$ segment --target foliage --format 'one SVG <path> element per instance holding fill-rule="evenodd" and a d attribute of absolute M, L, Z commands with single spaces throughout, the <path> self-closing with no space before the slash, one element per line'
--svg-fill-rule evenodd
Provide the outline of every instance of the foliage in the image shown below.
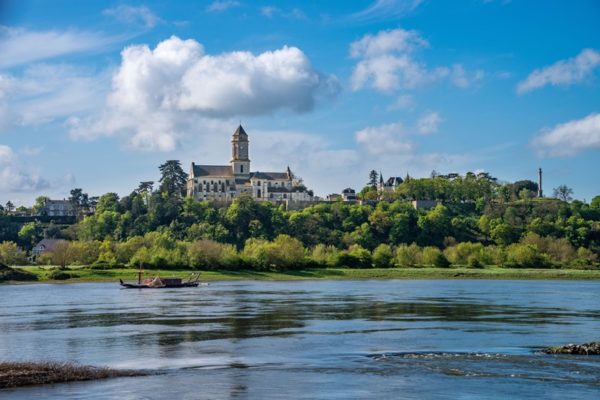
<path fill-rule="evenodd" d="M 16 243 L 8 241 L 0 243 L 0 263 L 8 265 L 23 265 L 27 263 L 27 259 L 26 254 L 23 250 L 18 247 Z"/>

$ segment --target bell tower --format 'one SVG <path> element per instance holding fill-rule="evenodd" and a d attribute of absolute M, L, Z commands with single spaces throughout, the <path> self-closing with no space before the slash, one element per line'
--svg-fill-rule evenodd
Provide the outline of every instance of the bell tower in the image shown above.
<path fill-rule="evenodd" d="M 249 148 L 249 144 L 248 135 L 240 124 L 234 133 L 232 139 L 232 158 L 230 162 L 234 176 L 241 178 L 249 178 L 250 171 Z"/>

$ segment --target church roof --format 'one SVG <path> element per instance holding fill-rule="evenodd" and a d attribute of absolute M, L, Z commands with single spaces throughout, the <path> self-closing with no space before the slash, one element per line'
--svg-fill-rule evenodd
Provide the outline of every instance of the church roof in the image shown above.
<path fill-rule="evenodd" d="M 193 164 L 193 175 L 196 177 L 214 176 L 221 177 L 226 177 L 233 176 L 233 171 L 231 165 L 197 165 Z"/>
<path fill-rule="evenodd" d="M 289 180 L 290 178 L 287 172 L 254 172 L 250 174 L 251 178 L 269 180 Z"/>
<path fill-rule="evenodd" d="M 246 140 L 248 139 L 248 135 L 240 124 L 236 130 L 233 135 L 233 139 L 239 139 Z"/>
<path fill-rule="evenodd" d="M 395 186 L 399 185 L 403 183 L 403 179 L 400 177 L 390 177 L 385 184 L 385 186 Z"/>

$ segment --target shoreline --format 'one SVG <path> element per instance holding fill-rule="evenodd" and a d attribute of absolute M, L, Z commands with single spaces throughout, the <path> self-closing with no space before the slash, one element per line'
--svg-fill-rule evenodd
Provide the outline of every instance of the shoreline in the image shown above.
<path fill-rule="evenodd" d="M 445 268 L 424 268 L 393 268 L 379 269 L 321 268 L 275 272 L 267 271 L 241 270 L 237 271 L 215 270 L 189 270 L 149 269 L 144 271 L 146 277 L 157 276 L 186 278 L 192 273 L 200 273 L 200 281 L 208 282 L 214 281 L 253 280 L 280 281 L 305 280 L 388 280 L 393 279 L 416 280 L 464 279 L 515 280 L 600 280 L 600 270 L 552 269 L 514 269 L 495 267 L 478 269 L 465 267 Z M 98 270 L 89 269 L 84 267 L 71 267 L 63 272 L 73 275 L 70 279 L 49 279 L 47 275 L 51 270 L 47 267 L 27 266 L 17 268 L 34 273 L 39 279 L 32 281 L 8 281 L 3 283 L 12 284 L 22 284 L 43 283 L 56 284 L 106 282 L 117 282 L 121 279 L 131 282 L 137 280 L 138 270 L 129 268 Z"/>

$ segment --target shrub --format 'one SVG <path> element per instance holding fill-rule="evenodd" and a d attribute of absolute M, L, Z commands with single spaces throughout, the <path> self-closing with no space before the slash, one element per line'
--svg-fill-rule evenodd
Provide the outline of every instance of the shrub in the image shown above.
<path fill-rule="evenodd" d="M 247 240 L 242 253 L 242 259 L 257 269 L 268 270 L 280 270 L 294 268 L 301 268 L 307 266 L 307 262 L 306 253 L 304 247 L 300 241 L 287 235 L 279 235 L 275 240 L 271 242 L 261 239 L 251 239 Z"/>
<path fill-rule="evenodd" d="M 503 266 L 510 267 L 535 268 L 547 268 L 552 266 L 546 255 L 542 254 L 536 246 L 524 244 L 513 244 L 507 248 L 507 259 Z"/>
<path fill-rule="evenodd" d="M 187 253 L 190 266 L 197 268 L 210 269 L 215 269 L 223 267 L 232 267 L 232 257 L 237 259 L 237 253 L 232 245 L 221 244 L 212 240 L 198 240 L 187 245 Z"/>
<path fill-rule="evenodd" d="M 316 265 L 321 266 L 334 266 L 337 259 L 338 250 L 332 245 L 318 244 L 312 250 L 310 258 Z"/>
<path fill-rule="evenodd" d="M 393 253 L 391 247 L 386 244 L 380 244 L 373 252 L 372 258 L 373 266 L 377 268 L 387 268 L 392 266 L 393 257 Z"/>
<path fill-rule="evenodd" d="M 360 260 L 355 256 L 351 254 L 346 250 L 344 250 L 339 252 L 334 255 L 333 266 L 341 268 L 345 267 L 348 268 L 359 268 L 362 266 Z"/>
<path fill-rule="evenodd" d="M 372 266 L 372 259 L 371 254 L 368 250 L 357 244 L 353 244 L 348 250 L 349 255 L 356 258 L 359 268 L 368 268 Z"/>
<path fill-rule="evenodd" d="M 484 248 L 481 243 L 464 242 L 448 248 L 444 250 L 444 254 L 450 262 L 454 265 L 469 265 L 469 259 L 476 260 L 478 264 L 482 264 L 480 258 L 480 254 Z"/>
<path fill-rule="evenodd" d="M 570 264 L 577 256 L 577 252 L 567 239 L 563 238 L 543 237 L 530 231 L 522 240 L 521 243 L 534 246 L 541 252 L 546 254 L 552 261 L 566 265 Z"/>
<path fill-rule="evenodd" d="M 0 243 L 0 262 L 9 265 L 25 265 L 27 262 L 27 258 L 25 252 L 18 247 L 15 242 L 8 241 Z"/>
<path fill-rule="evenodd" d="M 450 262 L 448 260 L 444 255 L 441 250 L 436 247 L 428 246 L 423 249 L 423 263 L 426 265 L 431 265 L 435 267 L 442 268 L 446 268 L 450 266 Z"/>
<path fill-rule="evenodd" d="M 50 279 L 57 280 L 67 280 L 77 276 L 57 269 L 52 271 L 46 276 Z"/>
<path fill-rule="evenodd" d="M 395 265 L 399 267 L 412 267 L 423 264 L 422 257 L 422 252 L 420 247 L 413 243 L 409 246 L 402 244 L 396 248 Z"/>

